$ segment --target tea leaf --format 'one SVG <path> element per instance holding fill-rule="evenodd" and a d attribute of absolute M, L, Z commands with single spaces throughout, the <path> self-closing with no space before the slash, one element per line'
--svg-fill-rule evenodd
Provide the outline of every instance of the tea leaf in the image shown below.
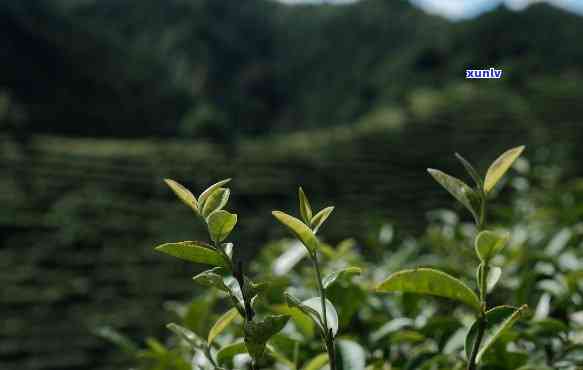
<path fill-rule="evenodd" d="M 223 347 L 218 351 L 216 356 L 218 365 L 222 365 L 232 360 L 236 355 L 246 353 L 248 352 L 245 343 L 241 340 Z"/>
<path fill-rule="evenodd" d="M 313 217 L 310 225 L 314 233 L 316 233 L 323 224 L 334 210 L 334 206 L 330 206 L 325 208 L 320 211 L 315 215 Z"/>
<path fill-rule="evenodd" d="M 228 212 L 223 210 L 219 210 L 212 213 L 208 216 L 207 221 L 209 229 L 209 233 L 211 238 L 214 242 L 221 242 L 229 236 L 235 226 L 237 222 L 237 215 Z"/>
<path fill-rule="evenodd" d="M 312 218 L 312 209 L 308 199 L 303 190 L 302 187 L 299 187 L 298 193 L 300 213 L 304 222 L 306 225 L 310 225 Z"/>
<path fill-rule="evenodd" d="M 505 152 L 494 161 L 489 168 L 486 175 L 483 188 L 485 193 L 489 192 L 493 189 L 496 184 L 503 176 L 521 154 L 525 148 L 525 146 L 520 146 L 509 150 Z"/>
<path fill-rule="evenodd" d="M 163 180 L 172 190 L 176 195 L 181 200 L 198 214 L 199 213 L 198 204 L 196 197 L 185 187 L 179 183 L 169 178 Z"/>
<path fill-rule="evenodd" d="M 291 316 L 285 315 L 268 315 L 264 320 L 256 322 L 257 321 L 248 321 L 244 323 L 245 343 L 250 354 L 255 360 L 262 357 L 265 350 L 265 346 L 268 340 L 274 335 L 283 329 Z"/>
<path fill-rule="evenodd" d="M 230 188 L 217 188 L 210 194 L 208 198 L 205 202 L 202 211 L 202 216 L 206 218 L 214 211 L 220 210 L 227 204 L 230 194 Z"/>
<path fill-rule="evenodd" d="M 178 336 L 186 341 L 191 344 L 192 348 L 204 348 L 204 343 L 200 337 L 190 330 L 184 327 L 174 323 L 170 323 L 165 326 L 173 332 Z"/>
<path fill-rule="evenodd" d="M 335 271 L 323 278 L 323 285 L 325 289 L 332 284 L 338 280 L 344 279 L 348 280 L 353 276 L 361 274 L 362 270 L 358 267 L 351 266 L 341 270 Z"/>
<path fill-rule="evenodd" d="M 480 302 L 477 296 L 472 290 L 459 280 L 441 271 L 428 268 L 420 268 L 416 269 L 406 270 L 394 273 L 376 287 L 377 292 L 405 292 L 434 295 L 459 301 L 465 303 L 478 311 L 480 310 Z"/>
<path fill-rule="evenodd" d="M 468 161 L 462 156 L 458 153 L 455 153 L 456 158 L 461 162 L 465 169 L 472 178 L 478 188 L 482 188 L 483 186 L 483 182 L 480 175 L 478 173 L 469 161 Z"/>
<path fill-rule="evenodd" d="M 204 191 L 200 194 L 199 199 L 198 197 L 199 209 L 200 209 L 204 208 L 204 204 L 209 196 L 217 189 L 221 187 L 231 181 L 230 177 L 229 179 L 222 180 L 210 186 Z"/>
<path fill-rule="evenodd" d="M 314 326 L 313 322 L 310 317 L 307 317 L 299 308 L 295 307 L 288 306 L 283 304 L 271 306 L 275 313 L 277 313 L 289 315 L 299 331 L 306 337 L 312 337 L 314 333 Z"/>
<path fill-rule="evenodd" d="M 472 204 L 471 197 L 477 197 L 475 191 L 462 181 L 441 171 L 434 169 L 427 169 L 431 176 L 455 198 L 470 211 L 476 220 L 478 220 L 478 215 Z"/>
<path fill-rule="evenodd" d="M 213 247 L 203 242 L 197 241 L 183 241 L 185 242 L 167 243 L 155 247 L 156 251 L 168 254 L 175 257 L 192 262 L 223 267 L 228 267 L 228 263 L 220 253 L 216 251 Z"/>
<path fill-rule="evenodd" d="M 366 354 L 363 348 L 357 343 L 351 340 L 343 339 L 339 340 L 337 345 L 338 351 L 342 365 L 342 369 L 360 370 L 364 370 L 365 366 Z"/>
<path fill-rule="evenodd" d="M 497 254 L 500 250 L 504 248 L 510 237 L 509 233 L 505 233 L 501 234 L 486 230 L 480 232 L 475 239 L 475 249 L 477 254 L 481 261 L 487 262 L 488 261 Z"/>
<path fill-rule="evenodd" d="M 300 309 L 304 308 L 304 312 L 309 314 L 312 318 L 315 323 L 324 331 L 324 327 L 322 306 L 321 297 L 314 297 L 301 302 Z M 338 332 L 339 328 L 339 319 L 338 314 L 334 306 L 330 301 L 326 299 L 325 303 L 326 311 L 327 325 L 329 329 L 332 329 L 332 333 L 335 337 Z M 310 310 L 305 310 L 306 307 Z M 314 315 L 318 315 L 315 318 Z"/>
<path fill-rule="evenodd" d="M 498 282 L 500 278 L 502 273 L 502 269 L 500 267 L 494 266 L 490 266 L 489 269 L 487 279 L 487 293 L 491 292 Z"/>
<path fill-rule="evenodd" d="M 228 288 L 224 283 L 223 276 L 218 273 L 222 270 L 221 266 L 210 270 L 205 271 L 193 277 L 193 280 L 198 284 L 209 287 L 214 287 L 220 290 L 225 292 L 229 292 Z"/>
<path fill-rule="evenodd" d="M 207 343 L 210 345 L 217 336 L 236 318 L 240 314 L 236 308 L 232 308 L 226 312 L 218 319 L 210 330 L 208 336 Z"/>
<path fill-rule="evenodd" d="M 319 370 L 323 368 L 329 361 L 328 354 L 326 353 L 321 353 L 315 357 L 310 360 L 302 369 L 303 370 Z"/>
<path fill-rule="evenodd" d="M 519 319 L 521 314 L 526 310 L 527 306 L 525 305 L 518 308 L 507 306 L 498 306 L 491 309 L 486 312 L 486 316 L 487 328 L 485 334 L 483 343 L 477 355 L 476 360 L 478 364 L 484 354 L 504 332 L 511 328 L 515 322 Z M 469 359 L 473 345 L 478 333 L 479 320 L 478 318 L 472 325 L 466 337 L 465 348 L 467 358 Z"/>
<path fill-rule="evenodd" d="M 298 219 L 283 212 L 279 211 L 273 211 L 272 213 L 275 218 L 281 223 L 289 229 L 304 245 L 308 250 L 311 255 L 317 252 L 319 242 L 317 238 L 310 228 Z"/>

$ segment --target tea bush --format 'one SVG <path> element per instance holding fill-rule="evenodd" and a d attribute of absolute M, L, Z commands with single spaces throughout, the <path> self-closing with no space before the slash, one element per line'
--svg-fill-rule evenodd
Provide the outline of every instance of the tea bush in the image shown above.
<path fill-rule="evenodd" d="M 193 301 L 186 303 L 168 302 L 167 307 L 175 314 L 177 322 L 167 326 L 175 335 L 163 341 L 148 337 L 143 347 L 113 330 L 102 330 L 101 335 L 116 343 L 133 357 L 138 369 L 355 369 L 498 369 L 505 370 L 580 369 L 583 364 L 583 228 L 580 223 L 583 188 L 581 181 L 563 185 L 565 192 L 548 191 L 558 185 L 548 168 L 530 168 L 526 159 L 519 163 L 520 175 L 509 182 L 517 193 L 505 204 L 493 204 L 493 196 L 501 187 L 496 185 L 520 156 L 524 148 L 518 147 L 505 152 L 489 168 L 483 178 L 464 157 L 456 155 L 474 182 L 474 187 L 441 171 L 429 169 L 430 174 L 473 215 L 474 225 L 463 223 L 453 211 L 439 210 L 431 213 L 432 222 L 425 233 L 416 239 L 401 235 L 389 225 L 384 225 L 375 238 L 364 237 L 361 244 L 349 238 L 334 246 L 326 243 L 321 231 L 323 224 L 332 216 L 334 207 L 329 206 L 315 213 L 303 189 L 299 189 L 299 218 L 275 210 L 272 215 L 295 238 L 269 243 L 251 262 L 238 258 L 240 247 L 226 241 L 238 222 L 237 215 L 225 210 L 230 194 L 226 179 L 210 186 L 197 197 L 173 179 L 165 181 L 181 200 L 188 205 L 208 230 L 210 242 L 190 241 L 164 244 L 156 247 L 158 251 L 212 268 L 195 276 L 193 281 L 206 288 Z M 397 292 L 388 296 L 379 292 Z"/>

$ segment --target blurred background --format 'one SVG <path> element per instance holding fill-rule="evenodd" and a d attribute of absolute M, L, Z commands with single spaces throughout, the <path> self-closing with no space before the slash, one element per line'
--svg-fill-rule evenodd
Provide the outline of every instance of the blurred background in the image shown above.
<path fill-rule="evenodd" d="M 166 241 L 197 239 L 205 232 L 160 180 L 174 177 L 197 193 L 220 178 L 233 177 L 232 208 L 241 218 L 235 238 L 241 255 L 251 259 L 263 244 L 286 235 L 269 214 L 272 209 L 296 210 L 296 188 L 301 183 L 317 209 L 332 203 L 338 207 L 324 234 L 333 243 L 352 236 L 362 243 L 387 223 L 398 235 L 415 237 L 425 231 L 431 209 L 453 207 L 451 199 L 424 171 L 435 166 L 451 173 L 463 173 L 452 153 L 461 152 L 482 170 L 505 149 L 525 143 L 527 164 L 544 166 L 557 183 L 569 183 L 583 174 L 583 30 L 583 1 L 400 0 L 326 1 L 214 0 L 7 0 L 0 3 L 0 369 L 111 369 L 124 360 L 111 345 L 93 333 L 101 326 L 111 326 L 134 338 L 161 334 L 168 317 L 163 302 L 193 297 L 192 266 L 155 254 L 152 247 Z M 501 80 L 465 80 L 465 69 L 503 69 Z M 497 201 L 503 206 L 514 190 L 510 189 Z"/>

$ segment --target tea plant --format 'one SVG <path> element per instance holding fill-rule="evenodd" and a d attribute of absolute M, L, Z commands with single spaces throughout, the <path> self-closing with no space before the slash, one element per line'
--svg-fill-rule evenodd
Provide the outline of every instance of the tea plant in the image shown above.
<path fill-rule="evenodd" d="M 305 247 L 314 269 L 316 283 L 318 288 L 319 297 L 311 298 L 302 302 L 287 292 L 286 299 L 289 306 L 298 309 L 310 317 L 319 329 L 323 344 L 328 356 L 328 362 L 331 370 L 337 370 L 335 339 L 339 329 L 339 319 L 337 311 L 333 304 L 326 297 L 326 288 L 343 276 L 348 276 L 361 273 L 358 267 L 349 267 L 332 273 L 322 278 L 319 256 L 320 243 L 316 234 L 335 208 L 328 206 L 314 215 L 309 200 L 300 186 L 298 193 L 300 213 L 302 220 L 280 211 L 272 211 L 273 216 L 293 234 Z"/>
<path fill-rule="evenodd" d="M 444 272 L 429 268 L 418 268 L 394 273 L 376 287 L 378 292 L 406 292 L 432 295 L 452 299 L 464 303 L 476 311 L 478 316 L 465 337 L 465 350 L 468 370 L 475 370 L 486 352 L 494 344 L 498 338 L 516 322 L 527 307 L 498 306 L 488 309 L 487 296 L 494 288 L 501 276 L 501 268 L 491 264 L 492 258 L 504 248 L 508 241 L 510 235 L 486 230 L 488 198 L 495 186 L 524 150 L 522 146 L 507 151 L 495 160 L 489 168 L 483 179 L 471 164 L 459 154 L 455 154 L 475 183 L 473 188 L 462 181 L 439 170 L 427 169 L 433 178 L 441 185 L 472 214 L 478 231 L 474 244 L 476 254 L 480 262 L 476 271 L 477 294 L 463 282 Z"/>
<path fill-rule="evenodd" d="M 234 260 L 234 247 L 232 243 L 225 242 L 237 223 L 237 215 L 224 210 L 230 195 L 230 189 L 224 187 L 231 179 L 220 181 L 206 189 L 197 199 L 190 191 L 176 181 L 165 179 L 166 183 L 183 202 L 188 205 L 207 227 L 211 243 L 199 241 L 188 241 L 162 244 L 156 247 L 157 251 L 185 260 L 214 267 L 197 275 L 192 279 L 198 284 L 217 289 L 229 297 L 233 307 L 222 315 L 210 329 L 206 342 L 198 337 L 195 333 L 184 327 L 173 323 L 167 327 L 189 343 L 195 351 L 200 353 L 198 366 L 202 368 L 221 369 L 237 354 L 248 353 L 251 357 L 251 369 L 258 369 L 265 353 L 268 340 L 286 325 L 290 316 L 269 314 L 260 320 L 254 308 L 257 300 L 267 283 L 255 283 L 245 274 L 242 262 Z M 214 341 L 231 322 L 238 317 L 242 318 L 243 341 L 237 341 L 216 350 Z"/>

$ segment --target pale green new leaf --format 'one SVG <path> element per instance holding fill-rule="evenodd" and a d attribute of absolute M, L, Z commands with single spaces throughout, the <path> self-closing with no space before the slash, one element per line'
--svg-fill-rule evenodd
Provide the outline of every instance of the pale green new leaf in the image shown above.
<path fill-rule="evenodd" d="M 156 251 L 168 254 L 175 257 L 192 262 L 223 267 L 228 267 L 227 262 L 220 253 L 216 251 L 213 247 L 203 242 L 197 241 L 182 241 L 184 242 L 170 243 L 166 243 L 155 247 Z"/>
<path fill-rule="evenodd" d="M 491 309 L 486 312 L 487 327 L 483 341 L 476 358 L 478 364 L 485 353 L 505 331 L 511 328 L 528 306 L 524 305 L 518 308 L 507 306 L 498 306 Z M 479 320 L 476 320 L 470 329 L 466 337 L 465 348 L 467 358 L 469 359 L 473 345 L 478 333 Z"/>
<path fill-rule="evenodd" d="M 303 370 L 319 370 L 323 368 L 329 361 L 328 354 L 326 353 L 321 353 L 315 357 L 310 360 L 302 369 Z"/>
<path fill-rule="evenodd" d="M 323 278 L 323 285 L 325 289 L 337 281 L 344 279 L 348 280 L 352 277 L 356 275 L 361 275 L 362 271 L 359 267 L 351 266 L 331 273 Z"/>
<path fill-rule="evenodd" d="M 224 210 L 219 210 L 212 213 L 207 217 L 207 221 L 209 232 L 211 239 L 215 242 L 221 242 L 229 236 L 235 226 L 237 222 L 237 215 Z"/>
<path fill-rule="evenodd" d="M 202 211 L 202 216 L 206 218 L 214 211 L 221 210 L 227 204 L 230 194 L 230 189 L 221 187 L 214 190 L 209 196 L 205 202 Z"/>
<path fill-rule="evenodd" d="M 488 270 L 487 283 L 487 292 L 490 293 L 494 288 L 498 282 L 502 274 L 502 270 L 500 267 L 494 266 L 490 266 Z"/>
<path fill-rule="evenodd" d="M 302 188 L 303 187 L 299 187 L 298 193 L 300 213 L 304 222 L 306 225 L 310 225 L 312 218 L 312 209 L 309 201 L 307 197 Z"/>
<path fill-rule="evenodd" d="M 495 256 L 498 252 L 504 248 L 508 241 L 510 236 L 507 232 L 500 234 L 492 231 L 484 230 L 477 235 L 475 239 L 475 249 L 477 254 L 481 261 L 487 262 L 488 261 Z"/>
<path fill-rule="evenodd" d="M 217 189 L 221 187 L 231 181 L 230 177 L 229 179 L 222 180 L 212 185 L 200 194 L 199 199 L 198 197 L 199 209 L 200 209 L 204 208 L 204 204 L 209 196 Z"/>
<path fill-rule="evenodd" d="M 364 370 L 365 368 L 366 354 L 362 346 L 355 342 L 351 340 L 342 339 L 337 342 L 337 346 L 338 352 L 342 365 L 342 369 L 359 370 Z"/>
<path fill-rule="evenodd" d="M 273 211 L 272 213 L 275 218 L 281 223 L 289 229 L 305 246 L 308 250 L 311 255 L 315 254 L 318 249 L 319 242 L 317 238 L 310 228 L 298 219 L 283 212 L 279 211 Z"/>
<path fill-rule="evenodd" d="M 477 221 L 478 216 L 476 211 L 472 205 L 472 197 L 476 197 L 475 191 L 462 181 L 439 170 L 429 168 L 427 170 L 434 179 L 443 187 L 456 199 L 470 211 Z"/>
<path fill-rule="evenodd" d="M 475 293 L 461 281 L 441 271 L 428 268 L 417 268 L 394 273 L 376 287 L 377 292 L 406 292 L 438 296 L 455 300 L 462 302 L 479 311 L 481 306 L 479 299 Z"/>
<path fill-rule="evenodd" d="M 204 348 L 204 343 L 200 337 L 190 330 L 184 327 L 174 323 L 170 323 L 165 326 L 173 332 L 178 336 L 188 342 L 192 347 L 197 349 Z"/>
<path fill-rule="evenodd" d="M 236 355 L 240 354 L 247 353 L 247 348 L 244 342 L 242 340 L 222 347 L 217 353 L 216 357 L 218 365 L 223 365 L 228 362 L 232 360 Z"/>
<path fill-rule="evenodd" d="M 222 333 L 227 326 L 236 318 L 240 315 L 236 308 L 232 308 L 224 313 L 215 323 L 210 330 L 208 335 L 207 342 L 210 345 L 217 336 Z"/>
<path fill-rule="evenodd" d="M 321 330 L 323 333 L 324 327 L 321 299 L 320 297 L 314 297 L 302 302 L 300 302 L 297 298 L 286 292 L 284 294 L 287 303 L 289 307 L 298 309 L 312 320 Z M 337 312 L 332 303 L 328 300 L 325 301 L 328 328 L 333 330 L 333 335 L 336 335 L 339 327 L 339 320 Z"/>
<path fill-rule="evenodd" d="M 179 199 L 180 199 L 197 213 L 199 213 L 198 202 L 195 196 L 185 187 L 179 183 L 171 179 L 164 179 L 164 182 L 169 186 Z"/>
<path fill-rule="evenodd" d="M 317 213 L 312 217 L 311 223 L 310 225 L 314 233 L 317 233 L 320 228 L 330 215 L 333 212 L 334 208 L 333 206 L 330 206 L 323 209 Z"/>
<path fill-rule="evenodd" d="M 194 282 L 201 285 L 208 287 L 213 287 L 225 292 L 229 291 L 227 287 L 224 283 L 223 277 L 220 273 L 224 269 L 220 267 L 217 267 L 210 270 L 204 271 L 193 277 Z"/>
<path fill-rule="evenodd" d="M 520 146 L 509 150 L 505 152 L 494 161 L 489 168 L 486 175 L 484 183 L 484 192 L 487 193 L 491 191 L 497 183 L 503 176 L 521 154 L 525 148 L 525 146 Z"/>
<path fill-rule="evenodd" d="M 293 307 L 282 304 L 271 306 L 274 312 L 281 314 L 289 315 L 299 331 L 306 337 L 312 337 L 314 334 L 314 324 L 311 318 L 305 314 L 297 307 Z"/>
<path fill-rule="evenodd" d="M 480 176 L 476 170 L 471 164 L 471 163 L 458 153 L 455 153 L 456 158 L 460 161 L 470 176 L 471 176 L 475 183 L 478 188 L 482 188 L 483 186 L 483 181 Z"/>
<path fill-rule="evenodd" d="M 323 323 L 322 301 L 320 297 L 314 297 L 309 299 L 302 302 L 300 306 L 310 308 L 310 315 L 314 315 L 314 311 L 317 315 L 317 317 L 312 317 L 313 321 L 320 326 L 321 329 L 324 330 Z M 328 329 L 332 329 L 332 333 L 335 337 L 338 332 L 339 328 L 339 319 L 338 314 L 333 304 L 327 299 L 325 300 L 326 314 L 326 318 Z"/>

